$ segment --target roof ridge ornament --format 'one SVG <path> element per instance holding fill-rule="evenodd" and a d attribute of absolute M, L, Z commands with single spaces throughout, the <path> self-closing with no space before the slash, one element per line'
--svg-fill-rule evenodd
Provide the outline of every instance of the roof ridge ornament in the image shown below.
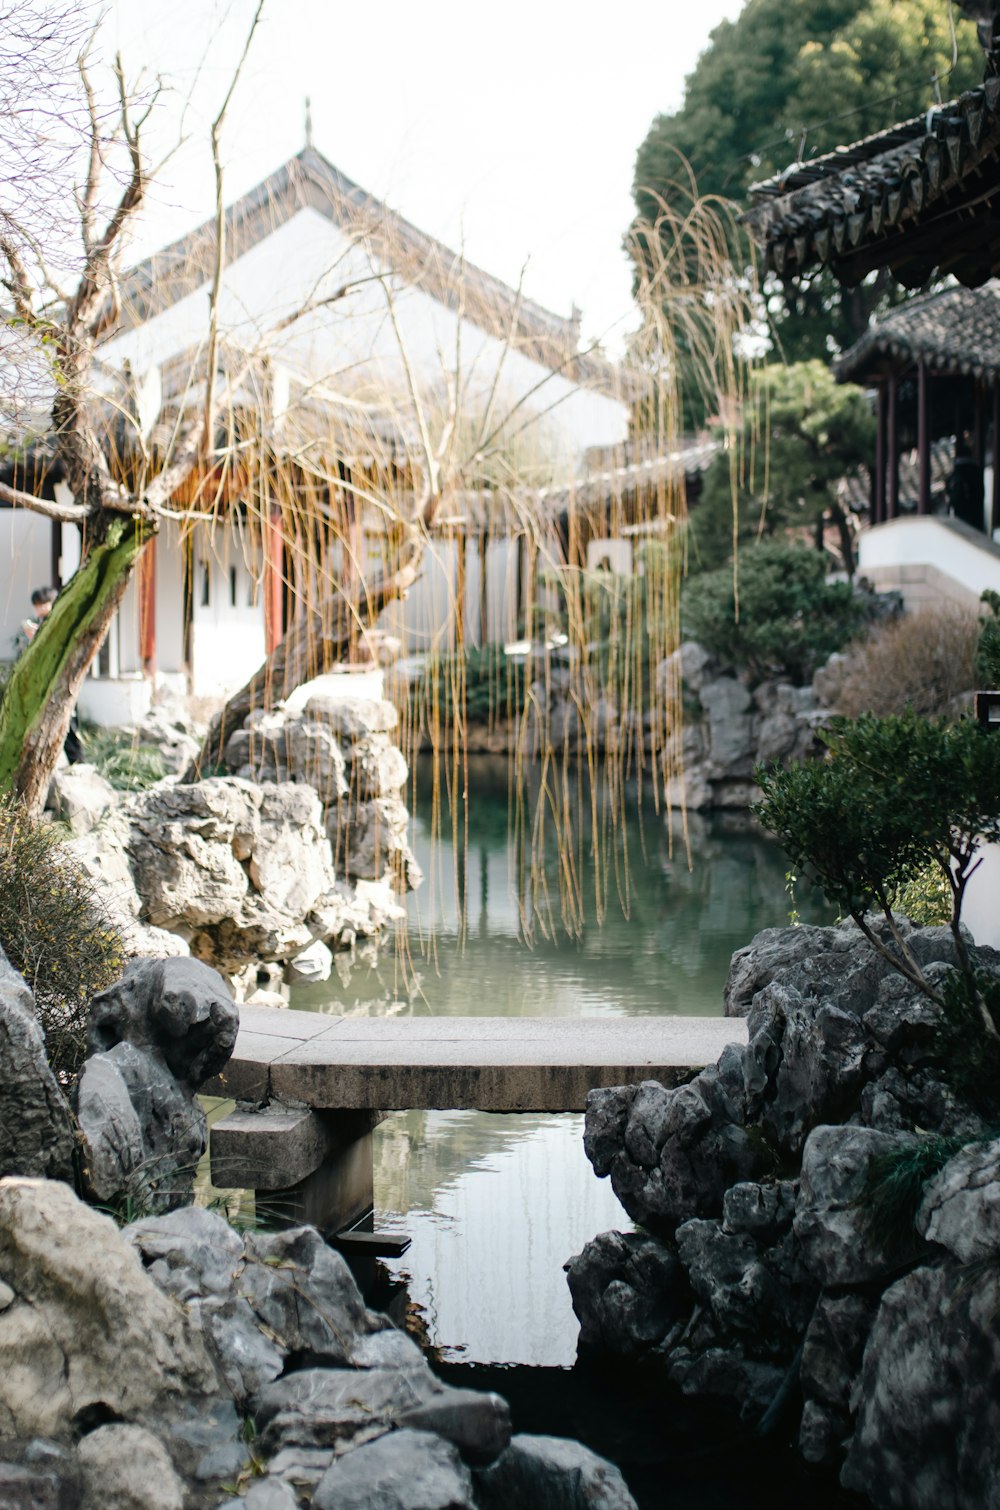
<path fill-rule="evenodd" d="M 313 136 L 313 125 L 310 96 L 306 95 L 304 103 L 305 109 L 304 131 L 305 137 L 305 145 L 306 149 L 313 149 L 314 145 Z"/>

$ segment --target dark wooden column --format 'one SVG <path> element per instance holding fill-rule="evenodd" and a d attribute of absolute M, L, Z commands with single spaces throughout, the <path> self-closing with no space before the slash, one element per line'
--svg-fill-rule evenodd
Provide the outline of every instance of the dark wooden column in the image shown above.
<path fill-rule="evenodd" d="M 886 390 L 884 382 L 879 382 L 877 389 L 876 433 L 874 466 L 872 475 L 871 520 L 872 524 L 881 524 L 886 518 Z"/>
<path fill-rule="evenodd" d="M 891 374 L 888 384 L 887 457 L 888 466 L 887 515 L 890 519 L 898 517 L 899 509 L 899 436 L 898 413 L 898 386 L 896 374 Z"/>
<path fill-rule="evenodd" d="M 918 364 L 918 511 L 922 516 L 931 512 L 931 470 L 929 382 L 926 364 L 922 359 Z"/>
<path fill-rule="evenodd" d="M 984 393 L 982 385 L 977 378 L 975 383 L 974 396 L 974 420 L 972 444 L 973 455 L 981 471 L 985 460 L 985 447 L 986 435 Z"/>
<path fill-rule="evenodd" d="M 991 512 L 991 534 L 1000 528 L 1000 384 L 995 383 L 992 390 L 992 461 L 993 470 Z"/>

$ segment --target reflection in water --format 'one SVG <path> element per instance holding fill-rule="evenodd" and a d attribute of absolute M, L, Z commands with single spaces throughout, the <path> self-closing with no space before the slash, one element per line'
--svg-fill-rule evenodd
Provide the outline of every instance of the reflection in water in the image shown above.
<path fill-rule="evenodd" d="M 582 1149 L 582 1116 L 409 1112 L 391 1117 L 376 1133 L 376 1197 L 379 1228 L 406 1232 L 414 1241 L 403 1259 L 387 1265 L 421 1307 L 429 1338 L 446 1358 L 570 1366 L 574 1361 L 577 1329 L 561 1264 L 599 1231 L 630 1226 L 607 1181 L 596 1180 Z"/>
<path fill-rule="evenodd" d="M 719 1014 L 730 955 L 763 927 L 787 923 L 786 861 L 778 848 L 745 826 L 690 819 L 691 866 L 681 834 L 652 810 L 630 816 L 593 853 L 587 825 L 575 825 L 571 935 L 561 927 L 559 846 L 553 832 L 529 860 L 509 818 L 506 766 L 469 761 L 474 800 L 454 813 L 418 800 L 414 846 L 427 880 L 409 902 L 409 927 L 374 965 L 359 963 L 343 981 L 294 990 L 293 1006 L 333 1012 L 525 1016 Z M 595 1179 L 582 1151 L 582 1117 L 412 1111 L 391 1116 L 375 1133 L 377 1225 L 407 1232 L 414 1241 L 404 1258 L 391 1266 L 424 1311 L 430 1341 L 448 1355 L 481 1362 L 571 1364 L 577 1335 L 561 1264 L 599 1231 L 629 1225 L 607 1182 Z M 805 922 L 831 921 L 816 896 L 796 897 Z"/>

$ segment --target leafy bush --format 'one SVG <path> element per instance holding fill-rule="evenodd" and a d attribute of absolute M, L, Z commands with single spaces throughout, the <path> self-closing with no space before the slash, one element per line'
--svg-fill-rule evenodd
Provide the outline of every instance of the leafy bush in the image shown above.
<path fill-rule="evenodd" d="M 52 1067 L 64 1082 L 76 1074 L 84 1055 L 87 1010 L 92 996 L 117 981 L 125 964 L 125 947 L 88 875 L 63 848 L 59 829 L 28 819 L 12 798 L 0 798 L 0 943 L 12 965 L 22 974 L 33 992 Z"/>
<path fill-rule="evenodd" d="M 873 629 L 863 641 L 851 647 L 837 677 L 836 712 L 851 718 L 866 713 L 887 714 L 902 713 L 908 709 L 933 717 L 951 710 L 957 695 L 973 689 L 979 625 L 975 614 L 957 605 L 945 604 L 903 615 Z"/>
<path fill-rule="evenodd" d="M 829 759 L 789 768 L 757 769 L 756 776 L 764 797 L 752 811 L 778 838 L 797 870 L 814 876 L 829 900 L 853 918 L 875 949 L 919 989 L 941 1005 L 941 993 L 929 983 L 893 915 L 903 888 L 934 866 L 952 895 L 950 925 L 966 990 L 987 1035 L 997 1039 L 997 1030 L 982 994 L 960 926 L 962 901 L 981 843 L 1000 837 L 1000 740 L 970 721 L 926 720 L 912 713 L 882 717 L 867 715 L 853 721 L 838 719 L 822 736 L 829 748 Z M 888 938 L 868 919 L 871 912 L 881 915 Z"/>
<path fill-rule="evenodd" d="M 985 1006 L 995 1027 L 1000 1031 L 1000 978 L 980 970 L 975 977 L 975 997 L 960 974 L 953 973 L 945 981 L 942 992 L 943 1022 L 937 1035 L 936 1056 L 944 1076 L 953 1090 L 982 1116 L 995 1124 L 1000 1116 L 1000 1038 L 982 1032 L 982 1011 Z"/>
<path fill-rule="evenodd" d="M 947 925 L 951 919 L 953 899 L 950 886 L 940 866 L 932 863 L 901 885 L 896 895 L 895 908 L 915 924 L 922 927 Z"/>
<path fill-rule="evenodd" d="M 481 648 L 473 648 L 440 656 L 428 662 L 417 685 L 416 694 L 418 718 L 423 726 L 429 726 L 437 718 L 447 725 L 454 721 L 456 709 L 463 709 L 468 723 L 490 723 L 513 715 L 521 705 L 523 695 L 524 667 L 505 656 L 501 645 L 491 644 Z"/>
<path fill-rule="evenodd" d="M 861 628 L 867 610 L 847 583 L 826 583 L 826 560 L 818 551 L 799 545 L 774 541 L 746 547 L 739 554 L 736 582 L 730 566 L 689 579 L 682 600 L 682 620 L 686 635 L 700 642 L 733 669 L 747 670 L 756 681 L 775 675 L 802 686 L 831 654 L 841 649 Z"/>
<path fill-rule="evenodd" d="M 990 611 L 981 621 L 976 656 L 975 670 L 979 687 L 985 689 L 1000 689 L 1000 595 L 990 590 L 982 592 L 982 601 Z"/>
<path fill-rule="evenodd" d="M 160 750 L 153 746 L 140 744 L 133 736 L 122 730 L 98 727 L 89 727 L 84 731 L 83 740 L 86 757 L 114 788 L 125 791 L 145 790 L 168 775 L 169 769 Z"/>

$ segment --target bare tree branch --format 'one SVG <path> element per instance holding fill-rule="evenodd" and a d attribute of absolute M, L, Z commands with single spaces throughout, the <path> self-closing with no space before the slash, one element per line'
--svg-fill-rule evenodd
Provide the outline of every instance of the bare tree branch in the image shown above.
<path fill-rule="evenodd" d="M 34 494 L 19 490 L 0 482 L 0 500 L 10 506 L 23 508 L 57 521 L 82 523 L 88 516 L 88 511 L 84 506 L 76 504 L 62 504 L 56 501 L 42 498 Z"/>
<path fill-rule="evenodd" d="M 248 32 L 242 53 L 219 111 L 211 126 L 211 138 L 216 194 L 216 240 L 212 283 L 209 296 L 209 331 L 207 347 L 207 375 L 202 434 L 202 450 L 206 455 L 213 445 L 216 369 L 218 350 L 218 308 L 225 257 L 225 208 L 223 194 L 223 171 L 220 148 L 221 131 L 228 108 L 244 65 L 263 10 L 264 0 L 259 1 Z"/>

